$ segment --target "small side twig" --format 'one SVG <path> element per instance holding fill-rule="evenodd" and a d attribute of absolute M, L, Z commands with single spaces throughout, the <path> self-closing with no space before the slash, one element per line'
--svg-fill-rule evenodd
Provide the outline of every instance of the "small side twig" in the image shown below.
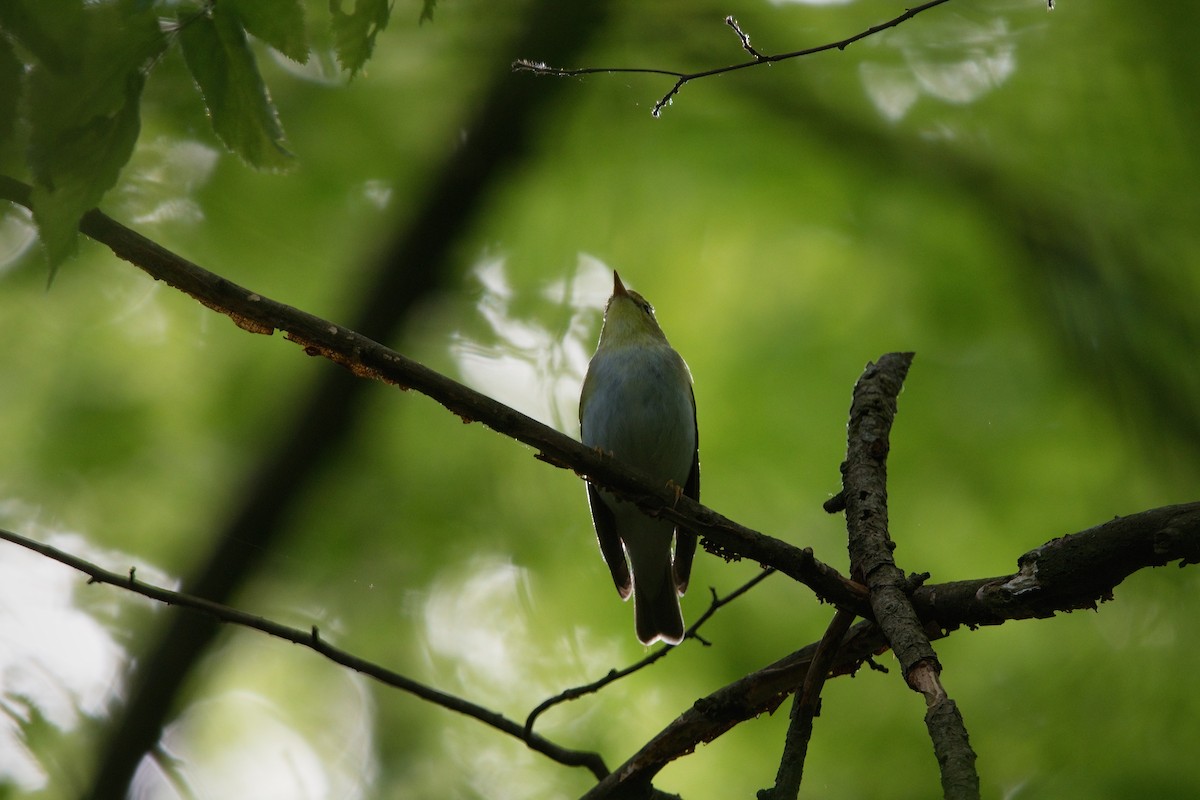
<path fill-rule="evenodd" d="M 950 0 L 930 0 L 922 4 L 906 9 L 902 14 L 843 39 L 812 47 L 778 54 L 764 54 L 752 47 L 748 36 L 732 16 L 725 17 L 725 24 L 732 28 L 738 36 L 744 50 L 752 56 L 752 60 L 735 64 L 693 72 L 651 68 L 595 67 L 568 69 L 550 66 L 544 63 L 525 59 L 514 60 L 511 67 L 514 72 L 530 72 L 536 75 L 560 77 L 575 77 L 592 74 L 653 74 L 673 77 L 677 80 L 670 90 L 654 104 L 651 114 L 657 118 L 684 85 L 694 80 L 765 64 L 793 59 L 831 50 L 843 51 L 848 46 L 863 39 L 899 25 L 925 11 L 945 3 Z"/>
<path fill-rule="evenodd" d="M 536 721 L 541 715 L 554 706 L 597 692 L 612 683 L 639 671 L 665 657 L 678 646 L 663 645 L 637 662 L 619 670 L 613 669 L 601 678 L 587 684 L 569 688 L 558 694 L 542 702 L 531 711 L 525 722 L 525 733 L 531 734 Z M 767 568 L 734 591 L 723 597 L 718 596 L 715 589 L 711 589 L 712 601 L 708 609 L 685 631 L 684 640 L 695 639 L 706 646 L 710 644 L 696 633 L 702 625 L 715 614 L 717 610 L 733 601 L 776 572 L 773 568 Z"/>
<path fill-rule="evenodd" d="M 749 36 L 744 32 L 735 18 L 731 14 L 725 18 L 725 24 L 731 28 L 738 37 L 744 50 L 757 60 L 763 59 L 763 55 L 759 52 L 751 45 Z"/>

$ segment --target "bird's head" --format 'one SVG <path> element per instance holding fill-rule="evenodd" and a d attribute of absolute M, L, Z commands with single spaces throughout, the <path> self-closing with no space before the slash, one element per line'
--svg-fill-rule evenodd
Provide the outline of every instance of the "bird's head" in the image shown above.
<path fill-rule="evenodd" d="M 613 292 L 606 306 L 599 347 L 616 347 L 651 343 L 656 341 L 666 343 L 666 337 L 656 320 L 652 305 L 636 292 L 626 289 L 621 280 L 618 273 L 614 270 L 614 285 Z"/>

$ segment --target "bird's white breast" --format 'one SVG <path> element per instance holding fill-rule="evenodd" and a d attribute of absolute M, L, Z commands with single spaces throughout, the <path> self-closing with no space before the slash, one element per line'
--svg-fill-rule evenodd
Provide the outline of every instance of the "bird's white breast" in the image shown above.
<path fill-rule="evenodd" d="M 581 431 L 583 443 L 610 452 L 620 460 L 657 477 L 683 485 L 688 477 L 696 448 L 695 416 L 688 370 L 681 357 L 666 344 L 655 347 L 619 347 L 597 353 L 589 368 L 585 390 L 587 397 L 581 416 Z"/>

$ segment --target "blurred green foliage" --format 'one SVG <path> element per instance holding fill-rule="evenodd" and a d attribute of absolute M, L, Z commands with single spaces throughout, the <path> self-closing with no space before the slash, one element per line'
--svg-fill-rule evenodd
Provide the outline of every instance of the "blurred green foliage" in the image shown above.
<path fill-rule="evenodd" d="M 574 80 L 539 126 L 537 144 L 491 193 L 473 231 L 458 244 L 450 288 L 418 310 L 397 348 L 575 435 L 573 393 L 595 340 L 610 267 L 655 304 L 662 325 L 695 374 L 706 505 L 842 565 L 845 531 L 819 507 L 837 488 L 850 390 L 866 361 L 892 349 L 917 351 L 891 444 L 891 521 L 900 566 L 944 580 L 1009 573 L 1024 550 L 1123 513 L 1195 499 L 1200 471 L 1200 282 L 1197 7 L 1181 0 L 1154 5 L 992 0 L 951 3 L 845 50 L 689 83 L 657 120 L 649 112 L 672 79 L 627 73 Z M 213 3 L 210 36 L 234 49 L 140 44 L 162 11 L 150 3 L 72 3 L 0 5 L 0 167 L 66 201 L 39 218 L 52 264 L 66 256 L 75 218 L 93 204 L 217 274 L 336 322 L 344 322 L 373 256 L 412 210 L 490 82 L 526 53 L 509 50 L 523 5 L 468 2 L 424 3 L 382 4 L 327 5 L 280 2 L 252 23 L 248 3 Z M 580 481 L 481 426 L 467 426 L 424 397 L 377 386 L 354 439 L 292 518 L 292 532 L 238 605 L 321 634 L 338 645 L 520 720 L 540 699 L 640 657 L 629 608 L 617 600 L 595 547 Z M 204 553 L 244 479 L 325 364 L 274 338 L 251 336 L 84 240 L 46 291 L 46 260 L 22 211 L 5 206 L 0 228 L 0 505 L 4 526 L 47 538 L 74 531 L 105 566 L 185 576 Z M 978 754 L 985 796 L 1012 798 L 1192 798 L 1200 785 L 1200 695 L 1193 680 L 1200 638 L 1194 569 L 1136 574 L 1098 611 L 956 634 L 937 645 Z M 296 648 L 231 630 L 199 670 L 164 743 L 179 762 L 146 763 L 143 796 L 267 797 L 540 797 L 580 795 L 590 776 L 553 764 L 481 725 L 370 684 Z M 708 624 L 708 649 L 690 642 L 657 666 L 542 718 L 538 730 L 566 746 L 599 750 L 613 767 L 700 696 L 820 636 L 831 611 L 777 575 Z M 41 595 L 0 593 L 7 739 L 30 748 L 0 778 L 0 796 L 73 797 L 84 783 L 105 705 L 90 703 L 53 649 L 58 625 L 40 625 Z M 876 0 L 839 5 L 777 4 L 733 8 L 707 2 L 619 6 L 583 64 L 699 70 L 745 57 L 722 18 L 732 10 L 761 52 L 780 52 L 843 38 L 903 10 Z M 931 797 L 938 783 L 920 706 L 893 670 L 830 682 L 811 748 L 805 786 L 822 797 Z M 788 706 L 668 767 L 657 785 L 687 797 L 745 797 L 773 782 Z M 100 620 L 126 660 L 85 659 L 114 690 L 166 613 L 48 566 L 21 568 L 32 581 L 60 583 L 75 612 Z M 684 609 L 689 620 L 758 570 L 701 556 Z M 51 714 L 34 674 L 49 675 L 77 714 Z M 124 55 L 97 73 L 92 62 L 111 45 Z M 288 172 L 252 169 L 278 166 L 286 130 Z"/>

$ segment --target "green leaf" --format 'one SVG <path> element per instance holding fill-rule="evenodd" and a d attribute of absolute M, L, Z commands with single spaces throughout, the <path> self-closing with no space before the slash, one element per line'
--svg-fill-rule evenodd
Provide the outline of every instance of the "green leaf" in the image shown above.
<path fill-rule="evenodd" d="M 18 107 L 23 87 L 24 66 L 16 55 L 10 42 L 0 35 L 0 142 L 4 142 L 13 134 Z"/>
<path fill-rule="evenodd" d="M 281 169 L 290 166 L 291 155 L 282 145 L 283 131 L 239 19 L 224 4 L 213 8 L 211 15 L 181 15 L 180 41 L 187 66 L 200 89 L 209 112 L 214 131 L 226 146 L 252 166 L 263 169 Z"/>
<path fill-rule="evenodd" d="M 84 34 L 86 12 L 83 4 L 77 0 L 4 0 L 0 5 L 0 27 L 42 63 L 60 70 L 79 63 L 75 45 Z"/>
<path fill-rule="evenodd" d="M 437 0 L 423 0 L 422 12 L 419 18 L 419 24 L 422 24 L 427 21 L 433 22 L 434 12 L 437 4 Z"/>
<path fill-rule="evenodd" d="M 330 7 L 337 59 L 342 68 L 349 70 L 352 76 L 360 70 L 372 54 L 376 36 L 386 27 L 390 13 L 389 0 L 356 0 L 353 14 L 347 14 L 341 10 L 342 0 L 330 0 Z"/>
<path fill-rule="evenodd" d="M 58 137 L 52 157 L 40 164 L 43 179 L 36 182 L 31 196 L 34 217 L 49 258 L 52 278 L 58 265 L 74 252 L 79 221 L 86 212 L 97 205 L 104 193 L 115 184 L 120 171 L 131 155 L 140 130 L 139 107 L 144 78 L 139 72 L 127 74 L 124 103 L 111 115 L 94 117 L 89 123 L 64 132 Z"/>
<path fill-rule="evenodd" d="M 139 106 L 147 65 L 162 51 L 166 41 L 152 12 L 129 11 L 124 4 L 82 6 L 81 26 L 64 26 L 73 35 L 69 59 L 34 63 L 27 76 L 30 135 L 28 159 L 33 178 L 33 213 L 50 262 L 51 274 L 74 250 L 79 219 L 115 184 L 122 168 L 130 158 L 140 130 Z"/>
<path fill-rule="evenodd" d="M 228 5 L 241 20 L 246 31 L 277 50 L 288 58 L 302 64 L 308 62 L 309 48 L 305 27 L 303 8 L 301 0 L 225 0 L 224 5 Z"/>

